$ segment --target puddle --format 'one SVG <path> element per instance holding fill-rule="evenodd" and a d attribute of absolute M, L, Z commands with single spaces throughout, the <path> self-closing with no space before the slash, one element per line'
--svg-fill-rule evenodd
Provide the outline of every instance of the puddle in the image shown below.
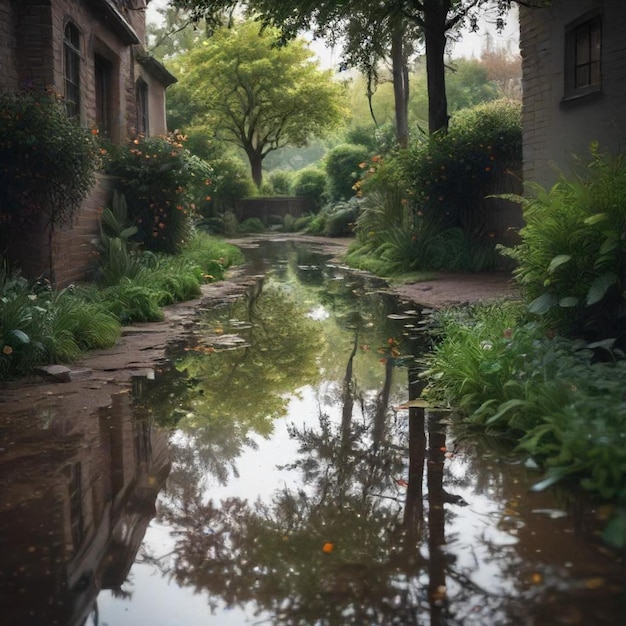
<path fill-rule="evenodd" d="M 189 343 L 171 346 L 168 365 L 156 370 L 153 379 L 136 379 L 128 393 L 112 396 L 110 406 L 93 414 L 81 413 L 80 398 L 55 399 L 42 413 L 2 416 L 0 462 L 0 606 L 3 624 L 134 626 L 277 624 L 346 625 L 427 624 L 497 625 L 618 624 L 625 613 L 624 566 L 599 544 L 592 521 L 597 514 L 558 492 L 529 493 L 539 475 L 497 442 L 469 439 L 456 430 L 449 413 L 426 412 L 417 400 L 421 385 L 415 360 L 424 351 L 419 310 L 378 291 L 383 283 L 352 272 L 293 242 L 265 242 L 246 250 L 252 273 L 265 275 L 243 298 L 206 313 Z"/>

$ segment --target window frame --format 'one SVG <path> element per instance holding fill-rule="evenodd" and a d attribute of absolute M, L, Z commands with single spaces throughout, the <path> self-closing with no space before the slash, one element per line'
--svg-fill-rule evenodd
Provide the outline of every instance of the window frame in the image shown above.
<path fill-rule="evenodd" d="M 80 119 L 81 113 L 81 80 L 80 80 L 82 56 L 80 48 L 81 33 L 77 26 L 72 21 L 68 21 L 65 25 L 64 29 L 63 44 L 63 65 L 64 97 L 66 109 L 68 117 Z"/>
<path fill-rule="evenodd" d="M 149 124 L 149 87 L 147 82 L 141 77 L 136 81 L 136 96 L 137 118 L 137 132 L 145 136 L 149 136 L 150 125 Z"/>
<path fill-rule="evenodd" d="M 566 26 L 565 35 L 565 43 L 564 94 L 563 101 L 575 100 L 602 93 L 603 24 L 602 14 L 596 11 L 590 11 Z M 581 35 L 587 39 L 588 53 L 582 61 L 578 56 L 579 46 Z M 586 69 L 589 75 L 589 80 L 583 84 L 577 84 L 578 75 L 581 68 Z M 597 55 L 594 55 L 593 40 L 594 32 L 598 38 Z M 593 80 L 592 76 L 593 70 L 596 65 L 597 81 Z"/>

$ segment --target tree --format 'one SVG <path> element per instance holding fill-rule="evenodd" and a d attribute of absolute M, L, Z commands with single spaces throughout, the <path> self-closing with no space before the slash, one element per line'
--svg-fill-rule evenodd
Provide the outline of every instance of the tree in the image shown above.
<path fill-rule="evenodd" d="M 367 3 L 355 0 L 324 0 L 313 2 L 309 0 L 249 0 L 245 3 L 238 0 L 172 0 L 175 6 L 190 10 L 194 19 L 203 17 L 215 22 L 223 18 L 225 11 L 233 12 L 238 5 L 244 4 L 266 25 L 280 28 L 282 41 L 287 41 L 306 29 L 321 37 L 332 36 L 339 23 L 354 20 L 356 16 L 370 16 L 366 23 L 371 24 L 373 19 L 384 20 L 392 26 L 386 33 L 394 34 L 394 27 L 400 28 L 402 19 L 418 28 L 423 35 L 427 62 L 427 81 L 429 104 L 429 129 L 431 133 L 447 129 L 449 120 L 445 84 L 445 69 L 444 58 L 448 36 L 466 23 L 475 29 L 479 14 L 491 13 L 499 26 L 503 25 L 503 17 L 510 8 L 512 0 L 388 0 L 372 4 L 371 10 L 363 6 Z M 382 21 L 373 22 L 381 27 L 376 31 L 380 34 L 385 32 Z"/>
<path fill-rule="evenodd" d="M 232 29 L 218 28 L 208 40 L 176 59 L 176 71 L 180 82 L 171 92 L 169 108 L 184 108 L 187 112 L 188 122 L 211 129 L 219 139 L 231 142 L 243 149 L 250 163 L 252 177 L 257 187 L 261 188 L 263 159 L 271 152 L 286 146 L 305 146 L 311 138 L 320 136 L 339 122 L 343 114 L 341 86 L 332 80 L 332 72 L 320 70 L 304 41 L 296 39 L 281 47 L 273 45 L 278 37 L 278 32 L 270 27 L 260 30 L 259 23 L 246 22 L 235 25 Z"/>

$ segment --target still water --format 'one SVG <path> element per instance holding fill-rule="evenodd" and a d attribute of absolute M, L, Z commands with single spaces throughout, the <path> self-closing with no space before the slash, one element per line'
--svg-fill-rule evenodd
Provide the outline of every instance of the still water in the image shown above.
<path fill-rule="evenodd" d="M 457 431 L 449 413 L 424 411 L 415 401 L 421 390 L 419 359 L 429 343 L 421 330 L 425 316 L 412 305 L 384 293 L 381 281 L 350 271 L 300 243 L 267 241 L 246 250 L 249 273 L 260 277 L 243 297 L 202 314 L 189 341 L 171 346 L 153 381 L 137 378 L 127 393 L 113 395 L 108 407 L 88 415 L 57 397 L 47 410 L 0 417 L 0 624 L 7 625 L 171 626 L 268 624 L 277 625 L 494 625 L 625 624 L 624 565 L 599 543 L 595 529 L 602 512 L 557 492 L 529 492 L 539 476 L 499 442 L 469 439 Z"/>

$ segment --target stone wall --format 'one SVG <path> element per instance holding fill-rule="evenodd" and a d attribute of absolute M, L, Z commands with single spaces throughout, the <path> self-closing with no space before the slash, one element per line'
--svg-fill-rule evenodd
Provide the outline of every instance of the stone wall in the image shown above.
<path fill-rule="evenodd" d="M 524 179 L 551 186 L 558 178 L 557 167 L 567 172 L 571 166 L 573 154 L 588 157 L 590 142 L 598 140 L 601 148 L 611 151 L 621 150 L 626 136 L 626 109 L 623 104 L 626 93 L 626 39 L 623 34 L 626 28 L 626 3 L 609 0 L 553 0 L 549 7 L 541 9 L 520 8 L 520 44 L 522 57 L 523 83 Z M 565 92 L 565 64 L 566 26 L 591 10 L 599 10 L 602 17 L 601 91 L 579 98 L 567 98 Z"/>

